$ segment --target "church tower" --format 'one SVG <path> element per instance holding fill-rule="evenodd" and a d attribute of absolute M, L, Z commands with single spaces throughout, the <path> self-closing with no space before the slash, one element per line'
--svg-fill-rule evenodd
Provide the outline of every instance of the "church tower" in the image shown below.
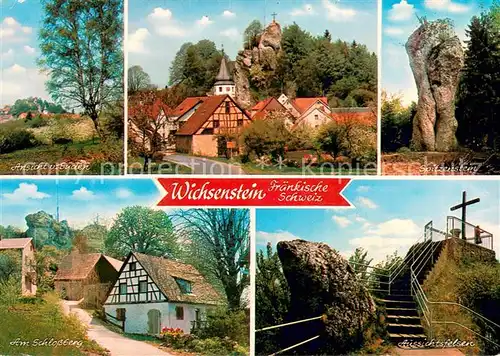
<path fill-rule="evenodd" d="M 224 51 L 222 51 L 223 56 L 221 62 L 219 72 L 215 79 L 216 79 L 214 86 L 214 95 L 230 95 L 234 100 L 236 92 L 236 86 L 229 71 L 228 66 L 226 59 L 224 55 Z"/>

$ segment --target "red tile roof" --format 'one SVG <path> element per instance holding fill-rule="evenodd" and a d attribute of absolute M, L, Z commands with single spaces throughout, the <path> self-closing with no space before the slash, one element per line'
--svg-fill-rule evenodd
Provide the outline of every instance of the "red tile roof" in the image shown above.
<path fill-rule="evenodd" d="M 191 109 L 198 103 L 203 101 L 209 97 L 188 97 L 182 102 L 172 111 L 172 115 L 176 117 L 178 117 L 184 114 Z"/>
<path fill-rule="evenodd" d="M 32 238 L 10 238 L 6 239 L 1 239 L 0 242 L 0 249 L 22 249 L 28 244 L 32 242 Z"/>
<path fill-rule="evenodd" d="M 339 122 L 343 122 L 352 121 L 356 122 L 370 126 L 377 126 L 377 117 L 373 110 L 369 108 L 338 108 L 333 110 L 331 116 L 335 121 Z"/>
<path fill-rule="evenodd" d="M 54 280 L 77 280 L 86 279 L 94 268 L 98 261 L 102 258 L 106 259 L 118 272 L 121 268 L 122 262 L 99 253 L 84 254 L 72 253 L 63 258 L 60 264 Z"/>
<path fill-rule="evenodd" d="M 274 111 L 282 111 L 288 113 L 288 111 L 278 100 L 273 97 L 271 97 L 257 103 L 252 109 L 253 112 L 258 111 L 252 116 L 252 120 L 261 119 L 265 118 L 268 113 Z"/>
<path fill-rule="evenodd" d="M 328 105 L 328 101 L 327 97 L 317 97 L 313 98 L 295 98 L 292 102 L 292 103 L 301 114 L 305 112 L 308 109 L 314 104 L 319 101 L 323 102 L 326 105 Z"/>
<path fill-rule="evenodd" d="M 264 108 L 275 98 L 271 97 L 269 98 L 268 98 L 258 102 L 251 110 L 254 111 L 259 111 L 264 109 Z"/>

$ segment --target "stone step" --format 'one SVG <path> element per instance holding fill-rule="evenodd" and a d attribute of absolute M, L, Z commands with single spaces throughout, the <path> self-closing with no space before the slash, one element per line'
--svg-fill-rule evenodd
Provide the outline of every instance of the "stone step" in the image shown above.
<path fill-rule="evenodd" d="M 409 294 L 389 294 L 382 298 L 386 300 L 403 301 L 413 301 L 413 296 Z"/>
<path fill-rule="evenodd" d="M 405 300 L 396 300 L 382 299 L 378 299 L 378 302 L 381 303 L 385 304 L 386 308 L 415 308 L 415 303 L 413 300 L 409 301 Z"/>
<path fill-rule="evenodd" d="M 426 335 L 422 334 L 424 333 L 419 334 L 415 334 L 395 333 L 389 333 L 390 341 L 394 344 L 407 340 L 408 341 L 423 341 L 426 339 Z"/>
<path fill-rule="evenodd" d="M 418 316 L 410 315 L 412 316 L 406 315 L 388 315 L 387 318 L 387 323 L 405 324 L 420 325 L 421 323 L 420 317 Z"/>
<path fill-rule="evenodd" d="M 418 313 L 416 309 L 414 308 L 386 308 L 386 312 L 390 315 L 412 316 L 417 316 L 418 318 Z"/>

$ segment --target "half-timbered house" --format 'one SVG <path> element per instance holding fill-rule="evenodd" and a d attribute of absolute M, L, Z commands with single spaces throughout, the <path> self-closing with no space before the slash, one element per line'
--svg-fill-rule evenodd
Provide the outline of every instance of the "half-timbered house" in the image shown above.
<path fill-rule="evenodd" d="M 176 147 L 178 152 L 211 157 L 224 156 L 231 156 L 233 152 L 238 152 L 237 139 L 245 125 L 249 124 L 251 121 L 249 114 L 243 109 L 239 105 L 231 96 L 227 95 L 216 95 L 205 98 L 199 102 L 196 108 L 185 122 L 182 117 L 179 120 L 179 129 L 177 133 Z"/>
<path fill-rule="evenodd" d="M 221 297 L 216 291 L 193 266 L 169 259 L 131 252 L 128 256 L 123 265 L 118 278 L 109 295 L 104 305 L 105 311 L 111 321 L 118 320 L 126 333 L 158 334 L 163 327 L 181 328 L 185 333 L 189 333 L 193 327 L 205 320 L 207 309 L 221 303 Z"/>

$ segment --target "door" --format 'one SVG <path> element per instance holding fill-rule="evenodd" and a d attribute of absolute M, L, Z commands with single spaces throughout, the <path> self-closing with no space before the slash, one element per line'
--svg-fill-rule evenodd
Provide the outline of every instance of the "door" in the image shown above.
<path fill-rule="evenodd" d="M 152 309 L 148 311 L 148 333 L 154 335 L 156 335 L 160 333 L 160 328 L 161 314 L 159 310 L 155 309 Z"/>

